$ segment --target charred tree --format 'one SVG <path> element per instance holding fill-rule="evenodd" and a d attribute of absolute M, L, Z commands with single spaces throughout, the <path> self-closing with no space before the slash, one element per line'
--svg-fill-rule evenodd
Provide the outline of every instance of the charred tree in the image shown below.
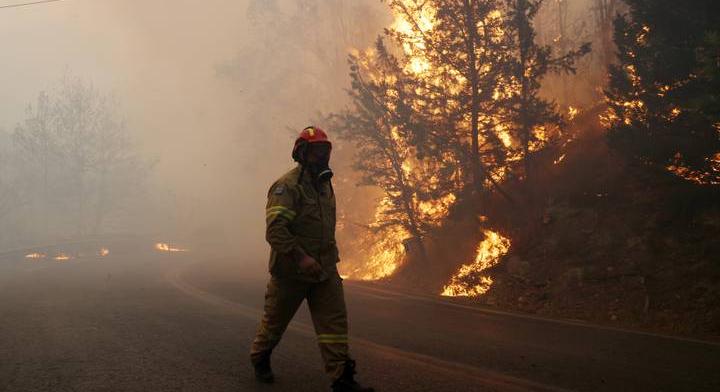
<path fill-rule="evenodd" d="M 577 49 L 566 51 L 554 58 L 551 56 L 552 50 L 550 46 L 537 44 L 536 33 L 533 23 L 543 0 L 507 0 L 507 32 L 512 36 L 514 52 L 509 66 L 512 84 L 509 96 L 503 102 L 509 110 L 507 119 L 521 143 L 524 178 L 529 185 L 532 179 L 532 152 L 550 139 L 550 128 L 562 127 L 563 119 L 554 103 L 539 96 L 542 81 L 548 72 L 558 72 L 575 73 L 574 63 L 590 51 L 590 43 L 583 44 Z"/>
<path fill-rule="evenodd" d="M 630 160 L 662 172 L 669 169 L 684 178 L 699 183 L 720 183 L 720 126 L 718 122 L 717 85 L 718 66 L 717 36 L 720 24 L 720 12 L 716 1 L 701 0 L 679 3 L 666 0 L 652 3 L 636 0 L 628 0 L 629 15 L 618 17 L 615 23 L 615 43 L 618 49 L 618 63 L 610 66 L 610 81 L 606 94 L 608 109 L 604 119 L 608 128 L 611 145 L 626 155 Z M 684 26 L 680 30 L 675 26 Z"/>

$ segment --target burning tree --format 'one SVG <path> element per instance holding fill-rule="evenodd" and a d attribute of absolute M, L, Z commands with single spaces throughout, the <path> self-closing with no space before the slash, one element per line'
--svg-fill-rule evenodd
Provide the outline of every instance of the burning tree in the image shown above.
<path fill-rule="evenodd" d="M 524 175 L 527 181 L 531 178 L 531 153 L 541 148 L 551 138 L 551 130 L 558 131 L 562 125 L 563 120 L 554 103 L 539 97 L 542 80 L 549 71 L 575 73 L 574 63 L 577 59 L 590 52 L 590 43 L 585 43 L 579 49 L 567 51 L 555 58 L 551 57 L 551 47 L 537 44 L 535 28 L 532 23 L 540 8 L 543 0 L 507 0 L 508 24 L 507 31 L 513 36 L 513 54 L 510 61 L 510 75 L 506 83 L 511 86 L 501 95 L 506 99 L 501 99 L 502 107 L 509 109 L 507 120 L 520 141 L 524 166 Z"/>
<path fill-rule="evenodd" d="M 659 169 L 668 169 L 685 178 L 700 183 L 720 183 L 720 126 L 717 113 L 717 81 L 718 57 L 716 37 L 720 20 L 715 1 L 701 0 L 679 3 L 665 0 L 652 3 L 634 0 L 628 0 L 629 17 L 618 17 L 615 23 L 615 42 L 618 48 L 618 64 L 610 67 L 610 83 L 606 93 L 608 110 L 604 117 L 612 144 L 636 162 Z M 680 31 L 675 26 L 684 26 Z"/>
<path fill-rule="evenodd" d="M 422 148 L 427 145 L 443 146 L 453 154 L 475 190 L 482 190 L 488 180 L 498 185 L 493 172 L 505 159 L 504 146 L 501 140 L 503 130 L 494 114 L 499 110 L 498 97 L 502 88 L 503 65 L 507 64 L 509 44 L 498 2 L 493 0 L 433 1 L 393 0 L 388 3 L 398 18 L 393 27 L 388 33 L 394 37 L 409 59 L 406 70 L 422 83 L 422 91 L 427 104 L 425 110 L 441 118 L 434 134 L 425 135 L 419 131 L 413 141 Z"/>
<path fill-rule="evenodd" d="M 437 225 L 455 199 L 454 191 L 457 187 L 457 171 L 451 158 L 423 156 L 410 142 L 413 132 L 431 127 L 429 119 L 416 109 L 415 104 L 418 99 L 413 79 L 406 74 L 400 61 L 388 52 L 382 40 L 378 39 L 374 49 L 350 57 L 352 87 L 349 92 L 353 105 L 351 109 L 332 116 L 333 126 L 342 137 L 354 141 L 356 146 L 355 168 L 362 173 L 362 185 L 377 186 L 383 190 L 384 195 L 378 207 L 375 221 L 370 228 L 382 234 L 386 243 L 377 249 L 370 263 L 377 264 L 372 270 L 377 270 L 384 274 L 395 270 L 403 241 L 410 239 L 418 248 L 421 260 L 426 261 L 426 256 L 423 238 Z M 388 268 L 388 263 L 394 267 Z"/>
<path fill-rule="evenodd" d="M 440 225 L 461 192 L 481 194 L 490 186 L 503 192 L 500 184 L 524 156 L 542 147 L 538 134 L 551 125 L 559 126 L 560 118 L 553 104 L 537 97 L 541 78 L 551 69 L 572 70 L 573 61 L 588 50 L 583 49 L 562 54 L 560 58 L 550 59 L 549 48 L 535 44 L 531 21 L 540 2 L 509 2 L 496 0 L 443 2 L 433 1 L 396 0 L 388 2 L 396 17 L 392 27 L 385 32 L 397 44 L 395 56 L 380 39 L 373 50 L 350 58 L 353 108 L 336 116 L 335 129 L 342 131 L 345 138 L 355 141 L 359 152 L 356 167 L 364 176 L 364 183 L 378 186 L 386 193 L 379 206 L 374 227 L 386 231 L 391 227 L 402 229 L 388 237 L 403 239 L 409 237 L 419 241 L 422 258 L 425 259 L 423 241 Z M 379 249 L 384 256 L 388 248 L 398 248 L 386 244 Z"/>
<path fill-rule="evenodd" d="M 414 141 L 417 146 L 433 145 L 446 146 L 456 157 L 465 173 L 472 174 L 471 184 L 479 191 L 488 181 L 499 189 L 498 181 L 508 174 L 512 162 L 524 158 L 525 166 L 525 178 L 529 176 L 530 150 L 538 150 L 549 137 L 549 128 L 561 126 L 561 117 L 554 104 L 538 96 L 542 79 L 550 71 L 574 72 L 573 63 L 589 51 L 589 43 L 576 50 L 565 51 L 552 59 L 550 47 L 537 44 L 532 22 L 542 2 L 535 0 L 424 1 L 396 0 L 388 2 L 400 19 L 389 33 L 394 37 L 410 59 L 407 71 L 423 82 L 421 91 L 428 103 L 422 109 L 435 115 L 437 124 L 434 135 L 426 135 L 420 131 Z M 437 136 L 434 141 L 428 136 Z"/>

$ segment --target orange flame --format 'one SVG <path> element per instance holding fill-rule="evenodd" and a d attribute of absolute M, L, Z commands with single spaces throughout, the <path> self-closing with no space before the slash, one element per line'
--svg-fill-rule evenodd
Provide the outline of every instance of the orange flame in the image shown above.
<path fill-rule="evenodd" d="M 461 296 L 474 297 L 479 296 L 487 292 L 493 284 L 493 280 L 488 276 L 480 275 L 483 271 L 496 265 L 502 257 L 509 251 L 511 244 L 510 240 L 496 232 L 489 230 L 484 230 L 485 238 L 477 245 L 476 256 L 474 262 L 463 265 L 451 279 L 449 283 L 445 285 L 441 294 L 443 296 Z"/>
<path fill-rule="evenodd" d="M 349 273 L 348 277 L 352 279 L 365 280 L 377 280 L 391 276 L 403 263 L 405 254 L 405 250 L 403 242 L 408 236 L 407 232 L 402 228 L 398 226 L 383 233 L 379 240 L 371 247 L 370 251 L 369 260 L 360 267 Z"/>
<path fill-rule="evenodd" d="M 187 249 L 178 248 L 172 247 L 167 243 L 156 243 L 155 245 L 155 249 L 162 252 L 187 252 Z"/>
<path fill-rule="evenodd" d="M 62 262 L 70 260 L 72 257 L 63 253 L 58 253 L 53 259 L 59 262 Z"/>
<path fill-rule="evenodd" d="M 580 113 L 581 112 L 580 109 L 572 106 L 569 106 L 568 109 L 568 119 L 569 121 L 573 121 Z"/>
<path fill-rule="evenodd" d="M 43 259 L 47 257 L 47 255 L 43 253 L 31 253 L 26 255 L 25 254 L 25 258 L 31 260 L 36 260 Z"/>
<path fill-rule="evenodd" d="M 411 21 L 396 11 L 394 23 L 390 27 L 407 38 L 403 44 L 403 51 L 407 55 L 409 60 L 405 69 L 408 72 L 415 74 L 421 74 L 431 70 L 431 65 L 428 60 L 420 54 L 425 48 L 425 44 L 423 35 L 431 31 L 434 25 L 434 21 L 436 10 L 426 5 L 418 9 L 415 1 L 407 0 L 398 1 L 407 9 L 414 11 L 414 21 Z M 415 27 L 412 23 L 417 23 L 417 30 Z"/>
<path fill-rule="evenodd" d="M 342 263 L 338 266 L 342 269 L 342 276 L 349 279 L 364 280 L 378 280 L 392 275 L 402 263 L 404 260 L 405 252 L 403 241 L 410 236 L 404 228 L 397 226 L 390 226 L 376 233 L 372 233 L 364 240 L 368 242 L 372 241 L 368 251 L 367 258 L 353 262 L 353 261 Z M 392 208 L 390 200 L 386 197 L 381 200 L 375 211 L 375 221 L 369 226 L 377 225 L 383 218 L 385 211 Z"/>
<path fill-rule="evenodd" d="M 666 167 L 670 172 L 687 181 L 693 182 L 700 185 L 720 185 L 720 183 L 717 179 L 720 175 L 720 153 L 715 154 L 712 158 L 708 158 L 707 160 L 710 164 L 711 170 L 714 173 L 707 173 L 691 169 L 683 165 L 682 160 L 682 155 L 678 153 L 676 155 L 673 163 Z"/>
<path fill-rule="evenodd" d="M 446 68 L 436 69 L 425 52 L 428 43 L 427 39 L 436 25 L 437 10 L 427 3 L 414 0 L 393 0 L 390 7 L 394 14 L 394 20 L 389 28 L 403 37 L 401 48 L 407 60 L 404 66 L 404 71 L 424 79 L 429 84 L 442 86 L 452 93 L 458 93 L 467 87 L 467 81 L 459 71 Z M 404 241 L 412 236 L 402 225 L 383 227 L 382 223 L 387 217 L 385 212 L 395 208 L 387 198 L 382 200 L 376 209 L 375 220 L 369 226 L 382 229 L 377 233 L 371 234 L 367 240 L 376 239 L 368 248 L 369 257 L 358 264 L 344 263 L 341 267 L 344 275 L 352 279 L 372 280 L 384 278 L 395 273 L 405 260 L 406 252 Z M 417 159 L 410 146 L 403 139 L 397 129 L 393 128 L 391 132 L 392 140 L 397 143 L 395 147 L 407 153 L 402 155 L 400 166 L 409 186 L 419 181 L 428 186 L 437 189 L 442 181 L 433 173 L 438 163 Z M 457 199 L 456 193 L 449 192 L 433 200 L 422 200 L 416 195 L 410 195 L 410 209 L 422 223 L 430 226 L 439 225 Z M 490 13 L 482 23 L 492 26 L 491 39 L 502 40 L 505 33 L 501 29 L 503 14 L 497 10 Z M 515 142 L 508 127 L 489 118 L 482 121 L 496 125 L 495 132 L 505 147 L 510 150 Z M 506 81 L 497 86 L 493 91 L 495 99 L 511 96 L 519 91 L 518 84 Z M 535 141 L 531 149 L 535 151 L 545 145 L 550 137 L 545 127 L 540 126 L 533 130 Z M 497 180 L 502 180 L 506 175 L 504 167 L 490 174 Z M 375 81 L 383 76 L 369 72 L 368 76 Z M 371 49 L 364 52 L 367 57 L 372 57 L 375 53 Z M 423 102 L 418 102 L 418 110 L 423 110 Z M 438 75 L 451 75 L 451 81 Z M 469 123 L 464 124 L 458 126 L 469 127 Z M 393 79 L 384 81 L 392 84 Z M 516 161 L 522 158 L 513 156 Z"/>

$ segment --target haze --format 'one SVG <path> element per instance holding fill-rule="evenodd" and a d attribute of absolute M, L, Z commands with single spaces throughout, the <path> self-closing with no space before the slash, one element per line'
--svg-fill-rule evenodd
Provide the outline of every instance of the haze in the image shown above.
<path fill-rule="evenodd" d="M 318 112 L 335 111 L 344 100 L 347 77 L 346 56 L 353 45 L 369 45 L 389 14 L 375 0 L 347 7 L 346 15 L 336 15 L 335 19 L 366 15 L 373 19 L 361 21 L 364 33 L 350 36 L 351 42 L 328 42 L 348 37 L 322 36 L 332 22 L 318 20 L 315 27 L 288 24 L 290 19 L 303 15 L 302 2 L 258 2 L 254 5 L 246 1 L 168 1 L 71 0 L 28 7 L 0 10 L 0 44 L 3 49 L 0 98 L 0 128 L 9 133 L 25 119 L 27 105 L 34 104 L 39 92 L 54 89 L 64 76 L 80 77 L 104 93 L 114 93 L 119 103 L 118 114 L 126 119 L 135 144 L 146 158 L 157 162 L 149 180 L 152 199 L 132 226 L 111 227 L 109 231 L 138 232 L 177 241 L 204 240 L 265 262 L 263 231 L 265 195 L 271 182 L 294 164 L 288 155 L 297 130 L 304 128 Z M 12 227 L 3 227 L 5 247 L 33 245 L 33 239 L 12 237 Z M 334 50 L 332 65 L 317 56 L 321 46 Z M 248 12 L 255 12 L 253 21 L 248 21 Z M 324 8 L 319 11 L 321 16 L 330 12 Z"/>
<path fill-rule="evenodd" d="M 382 392 L 447 391 L 720 391 L 720 1 L 711 0 L 0 0 L 0 392 L 195 391 L 282 391 L 359 390 L 351 381 L 356 359 L 359 381 Z M 303 174 L 317 175 L 316 181 L 275 187 L 268 202 L 269 187 L 294 165 L 291 152 L 298 135 L 309 124 L 326 130 L 332 142 L 331 187 L 322 152 L 310 149 Z M 306 130 L 306 143 L 321 141 L 322 131 Z M 268 274 L 268 254 L 276 267 Z"/>

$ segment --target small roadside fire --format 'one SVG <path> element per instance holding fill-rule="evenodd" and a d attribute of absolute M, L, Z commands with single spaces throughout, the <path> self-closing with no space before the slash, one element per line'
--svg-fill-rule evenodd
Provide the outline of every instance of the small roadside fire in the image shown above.
<path fill-rule="evenodd" d="M 162 252 L 187 252 L 187 249 L 178 248 L 172 247 L 167 243 L 156 243 L 155 245 L 155 249 Z"/>
<path fill-rule="evenodd" d="M 71 259 L 72 257 L 66 254 L 62 253 L 58 253 L 53 259 L 56 261 L 61 262 L 67 261 Z"/>
<path fill-rule="evenodd" d="M 110 253 L 109 249 L 105 248 L 101 248 L 98 253 L 99 256 L 101 257 L 105 257 L 109 255 Z"/>
<path fill-rule="evenodd" d="M 47 255 L 43 253 L 31 253 L 26 255 L 25 254 L 25 258 L 31 260 L 38 260 L 43 259 L 47 257 Z"/>
<path fill-rule="evenodd" d="M 498 263 L 501 257 L 509 251 L 511 244 L 510 239 L 504 237 L 498 233 L 490 230 L 484 230 L 485 238 L 477 245 L 476 256 L 474 262 L 463 265 L 444 288 L 441 294 L 443 296 L 459 296 L 474 297 L 482 295 L 488 291 L 493 283 L 493 279 L 488 276 L 481 275 L 482 271 L 494 266 Z"/>

